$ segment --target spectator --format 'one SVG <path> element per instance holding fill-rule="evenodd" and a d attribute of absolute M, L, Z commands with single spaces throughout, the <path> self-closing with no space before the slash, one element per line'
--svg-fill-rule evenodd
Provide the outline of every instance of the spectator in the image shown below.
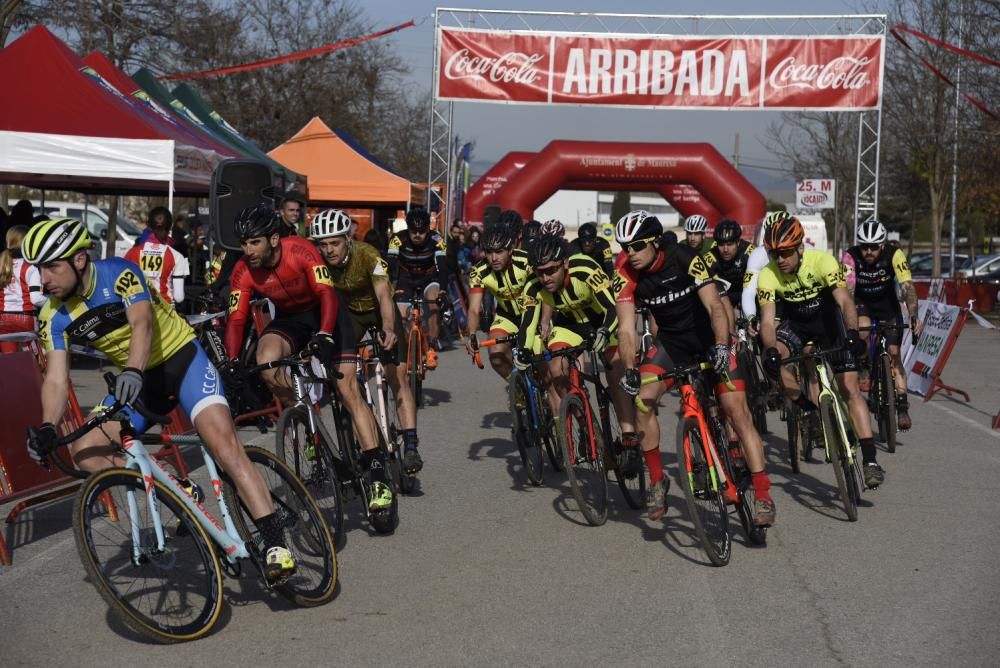
<path fill-rule="evenodd" d="M 482 258 L 482 253 L 479 247 L 480 230 L 475 227 L 471 227 L 465 236 L 465 241 L 459 252 L 459 265 L 463 273 L 467 273 L 471 267 Z"/>
<path fill-rule="evenodd" d="M 0 251 L 2 251 L 6 248 L 5 243 L 6 235 L 11 226 L 9 223 L 9 218 L 6 210 L 2 207 L 0 207 Z"/>
<path fill-rule="evenodd" d="M 465 241 L 464 234 L 464 230 L 459 220 L 456 220 L 450 229 L 447 241 L 446 256 L 447 264 L 451 275 L 458 276 L 460 271 L 458 255 Z"/>
<path fill-rule="evenodd" d="M 21 256 L 21 243 L 28 229 L 24 226 L 14 226 L 7 231 L 4 239 L 7 250 L 0 252 L 0 289 L 3 293 L 2 310 L 0 310 L 0 334 L 27 332 L 34 332 L 36 328 L 35 311 L 44 304 L 46 299 L 41 287 L 39 269 L 26 263 Z M 0 343 L 0 353 L 16 352 L 19 346 L 15 343 Z"/>
<path fill-rule="evenodd" d="M 179 214 L 176 218 L 172 229 L 170 245 L 181 254 L 190 259 L 190 252 L 186 240 L 188 233 L 188 227 L 195 216 L 189 212 L 187 215 Z"/>
<path fill-rule="evenodd" d="M 26 200 L 19 200 L 10 211 L 10 217 L 8 223 L 8 228 L 16 226 L 21 226 L 30 227 L 32 225 L 34 214 L 34 208 L 30 201 Z"/>
<path fill-rule="evenodd" d="M 191 273 L 187 259 L 167 242 L 171 240 L 170 233 L 173 221 L 169 210 L 164 207 L 155 207 L 149 213 L 147 220 L 147 229 L 152 231 L 146 241 L 131 248 L 124 258 L 139 266 L 153 287 L 169 304 L 178 304 L 184 300 L 184 277 Z"/>
<path fill-rule="evenodd" d="M 279 209 L 279 213 L 282 219 L 285 224 L 285 228 L 279 233 L 282 237 L 287 236 L 306 236 L 304 228 L 302 224 L 304 217 L 306 204 L 303 197 L 295 192 L 290 192 L 285 194 Z"/>

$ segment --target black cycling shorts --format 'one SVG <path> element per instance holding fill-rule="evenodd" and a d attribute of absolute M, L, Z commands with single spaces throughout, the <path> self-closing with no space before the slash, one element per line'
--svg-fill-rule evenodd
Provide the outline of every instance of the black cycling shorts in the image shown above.
<path fill-rule="evenodd" d="M 395 287 L 395 299 L 398 304 L 406 304 L 414 293 L 418 293 L 425 299 L 427 290 L 434 288 L 443 289 L 440 282 L 440 277 L 437 271 L 429 272 L 426 274 L 418 274 L 410 273 L 400 270 L 398 278 Z"/>
<path fill-rule="evenodd" d="M 369 328 L 375 327 L 380 333 L 382 329 L 382 322 L 377 310 L 367 313 L 357 313 L 349 311 L 355 333 L 358 341 L 365 336 Z M 397 315 L 394 319 L 394 331 L 397 337 L 397 342 L 392 351 L 394 358 L 394 363 L 405 363 L 407 359 L 407 337 L 402 324 L 402 318 Z"/>
<path fill-rule="evenodd" d="M 787 346 L 792 356 L 800 354 L 806 345 L 812 345 L 821 349 L 842 347 L 846 338 L 846 331 L 840 309 L 834 302 L 827 307 L 821 308 L 816 318 L 801 321 L 790 319 L 782 320 L 777 329 L 776 338 Z M 838 374 L 858 370 L 857 361 L 849 351 L 843 350 L 829 357 L 834 372 Z"/>
<path fill-rule="evenodd" d="M 699 361 L 710 361 L 710 352 L 715 342 L 710 342 L 707 351 L 704 343 L 690 336 L 673 337 L 669 340 L 660 336 L 649 349 L 639 368 L 640 374 L 656 375 L 673 370 L 678 366 L 682 367 L 689 366 Z M 730 362 L 728 374 L 730 387 L 712 371 L 707 373 L 718 395 L 733 391 L 746 392 L 745 374 L 739 362 L 736 339 L 731 336 L 730 349 Z M 666 385 L 668 390 L 673 386 L 673 380 L 667 380 Z"/>
<path fill-rule="evenodd" d="M 900 346 L 903 336 L 903 318 L 899 302 L 878 302 L 871 304 L 865 303 L 859 300 L 856 304 L 858 315 L 868 318 L 873 321 L 877 321 L 880 325 L 888 327 L 885 331 L 887 343 L 891 346 Z"/>
<path fill-rule="evenodd" d="M 276 334 L 288 342 L 294 353 L 302 350 L 319 330 L 319 309 L 314 309 L 309 311 L 293 314 L 280 314 L 266 326 L 261 335 Z M 335 344 L 332 359 L 323 361 L 334 365 L 357 360 L 357 337 L 354 332 L 354 326 L 345 302 L 340 301 L 333 334 Z"/>

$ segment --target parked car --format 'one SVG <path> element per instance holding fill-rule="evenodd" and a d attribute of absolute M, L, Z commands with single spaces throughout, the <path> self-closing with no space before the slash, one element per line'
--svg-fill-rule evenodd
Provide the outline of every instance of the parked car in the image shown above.
<path fill-rule="evenodd" d="M 929 277 L 932 275 L 933 261 L 933 256 L 929 253 L 916 253 L 911 256 L 909 263 L 910 263 L 911 274 L 915 277 Z M 941 253 L 941 277 L 951 277 L 950 257 L 947 253 Z M 972 262 L 968 255 L 956 254 L 956 267 L 960 270 L 970 267 Z"/>
<path fill-rule="evenodd" d="M 36 216 L 43 213 L 51 218 L 60 217 L 71 217 L 85 223 L 92 237 L 95 241 L 107 239 L 107 234 L 109 215 L 107 211 L 93 204 L 89 205 L 78 202 L 55 201 L 45 200 L 43 212 L 40 201 L 31 201 Z M 120 216 L 117 223 L 116 255 L 123 256 L 135 243 L 142 232 L 132 222 Z M 104 244 L 97 243 L 102 257 L 104 252 Z"/>
<path fill-rule="evenodd" d="M 958 275 L 968 277 L 983 275 L 987 275 L 996 270 L 1000 269 L 1000 254 L 978 256 L 975 261 L 969 268 L 963 269 L 959 268 Z"/>

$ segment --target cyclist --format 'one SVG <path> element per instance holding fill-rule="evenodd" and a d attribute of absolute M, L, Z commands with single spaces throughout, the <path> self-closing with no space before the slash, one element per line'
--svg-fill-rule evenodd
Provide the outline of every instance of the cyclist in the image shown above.
<path fill-rule="evenodd" d="M 805 397 L 791 367 L 782 363 L 782 359 L 798 354 L 810 344 L 826 348 L 841 346 L 847 348 L 831 360 L 840 390 L 846 400 L 861 445 L 865 486 L 874 489 L 884 482 L 885 472 L 877 462 L 867 404 L 859 390 L 856 358 L 865 355 L 865 345 L 858 332 L 857 310 L 846 285 L 843 266 L 830 254 L 816 249 L 803 249 L 804 230 L 797 218 L 789 217 L 775 221 L 765 234 L 764 244 L 773 260 L 761 270 L 757 290 L 760 307 L 760 322 L 764 368 L 771 377 L 780 379 L 787 397 L 798 404 L 809 421 L 815 424 L 817 411 L 815 402 L 819 389 L 816 383 L 811 384 L 812 397 Z M 777 305 L 781 306 L 781 321 L 778 325 Z"/>
<path fill-rule="evenodd" d="M 616 223 L 615 237 L 624 250 L 616 263 L 615 289 L 618 317 L 620 321 L 620 352 L 625 368 L 621 384 L 626 393 L 638 396 L 651 409 L 672 383 L 641 384 L 641 374 L 658 374 L 705 359 L 711 360 L 714 366 L 715 389 L 722 409 L 738 435 L 749 470 L 755 495 L 754 522 L 757 526 L 771 526 L 775 517 L 775 505 L 770 496 L 770 481 L 766 472 L 762 441 L 754 427 L 746 398 L 744 381 L 735 352 L 735 338 L 731 335 L 717 283 L 710 275 L 704 260 L 693 247 L 670 240 L 664 241 L 662 226 L 656 217 L 642 210 L 630 212 Z M 665 514 L 669 480 L 664 477 L 659 444 L 659 426 L 655 410 L 636 416 L 651 483 L 646 495 L 649 518 L 656 520 Z M 650 311 L 658 326 L 657 340 L 637 367 L 636 302 Z"/>
<path fill-rule="evenodd" d="M 541 228 L 542 224 L 536 220 L 531 220 L 524 224 L 522 231 L 523 240 L 525 248 L 526 246 L 534 241 L 537 237 L 541 235 Z"/>
<path fill-rule="evenodd" d="M 846 281 L 857 305 L 859 328 L 870 327 L 872 317 L 884 326 L 896 327 L 886 331 L 888 351 L 892 361 L 892 371 L 897 393 L 897 425 L 900 430 L 908 430 L 913 426 L 908 410 L 907 382 L 900 355 L 900 347 L 903 333 L 900 300 L 895 290 L 894 279 L 906 304 L 913 336 L 919 335 L 921 324 L 918 319 L 918 300 L 906 256 L 896 244 L 887 243 L 887 231 L 884 225 L 875 219 L 859 224 L 857 235 L 858 244 L 846 250 L 840 259 L 846 269 Z"/>
<path fill-rule="evenodd" d="M 607 275 L 611 278 L 614 273 L 613 253 L 610 244 L 604 239 L 599 237 L 596 222 L 586 222 L 578 228 L 578 238 L 571 242 L 573 253 L 581 253 L 590 257 L 601 265 Z"/>
<path fill-rule="evenodd" d="M 531 275 L 527 252 L 514 248 L 515 240 L 509 227 L 495 224 L 485 230 L 481 238 L 481 245 L 486 257 L 475 265 L 470 274 L 470 284 L 466 338 L 467 351 L 473 356 L 478 349 L 478 340 L 476 336 L 480 323 L 480 315 L 484 294 L 487 290 L 496 300 L 496 311 L 490 327 L 490 338 L 505 337 L 518 332 L 524 310 L 521 299 L 526 284 Z M 498 344 L 490 348 L 489 355 L 491 365 L 498 375 L 505 380 L 510 376 L 512 368 L 511 346 L 507 344 Z"/>
<path fill-rule="evenodd" d="M 262 332 L 256 348 L 256 364 L 263 364 L 284 358 L 309 346 L 314 348 L 321 362 L 338 370 L 341 375 L 336 384 L 337 392 L 351 417 L 363 450 L 377 450 L 376 426 L 369 407 L 361 396 L 356 382 L 357 340 L 345 304 L 338 299 L 327 265 L 311 242 L 299 236 L 280 237 L 282 219 L 270 206 L 263 204 L 242 210 L 236 221 L 236 229 L 244 255 L 232 270 L 229 314 L 224 342 L 230 362 L 228 373 L 239 375 L 239 353 L 254 294 L 268 298 L 275 306 L 275 317 Z M 274 394 L 285 406 L 295 401 L 290 377 L 284 368 L 264 370 L 260 375 Z M 387 483 L 371 499 L 371 510 L 382 510 L 392 505 L 392 492 Z"/>
<path fill-rule="evenodd" d="M 561 221 L 553 218 L 542 223 L 540 230 L 540 234 L 561 238 L 565 238 L 565 228 Z"/>
<path fill-rule="evenodd" d="M 748 332 L 753 336 L 757 336 L 759 332 L 757 313 L 757 285 L 760 271 L 770 262 L 770 257 L 766 248 L 762 245 L 753 248 L 746 263 L 741 300 L 741 309 L 744 316 L 748 321 Z M 762 220 L 762 229 L 764 236 L 773 223 L 779 220 L 792 218 L 785 210 L 768 212 Z"/>
<path fill-rule="evenodd" d="M 618 387 L 624 369 L 618 356 L 616 334 L 619 323 L 609 280 L 599 265 L 590 258 L 581 254 L 571 255 L 567 244 L 561 238 L 543 235 L 528 247 L 528 262 L 533 271 L 522 293 L 523 312 L 519 329 L 514 363 L 520 368 L 528 368 L 532 353 L 540 352 L 543 345 L 550 350 L 579 346 L 589 339 L 591 349 L 603 356 L 610 366 L 607 374 L 625 445 L 635 451 L 636 442 L 632 404 Z M 568 389 L 568 360 L 557 357 L 548 363 L 544 380 L 554 415 L 558 415 L 560 401 Z M 636 454 L 630 457 L 633 471 Z"/>
<path fill-rule="evenodd" d="M 168 304 L 178 304 L 184 301 L 184 279 L 191 274 L 187 258 L 172 246 L 170 235 L 173 219 L 169 209 L 159 206 L 154 208 L 148 213 L 147 226 L 152 232 L 144 242 L 131 248 L 126 254 L 125 259 L 139 266 L 142 270 L 148 281 L 152 283 L 160 294 Z"/>
<path fill-rule="evenodd" d="M 711 276 L 721 279 L 723 283 L 723 290 L 721 294 L 729 323 L 730 331 L 735 331 L 736 310 L 740 308 L 746 265 L 753 248 L 752 244 L 740 238 L 742 230 L 737 222 L 730 220 L 722 220 L 713 231 L 713 242 L 709 251 L 703 255 Z"/>
<path fill-rule="evenodd" d="M 687 245 L 694 249 L 701 255 L 706 255 L 711 247 L 711 241 L 706 238 L 706 234 L 708 225 L 707 220 L 703 215 L 696 214 L 687 217 L 684 224 Z"/>
<path fill-rule="evenodd" d="M 367 243 L 353 240 L 350 235 L 352 221 L 345 212 L 330 208 L 317 214 L 311 225 L 311 235 L 326 263 L 334 286 L 345 303 L 355 333 L 360 339 L 372 326 L 380 330 L 380 343 L 385 350 L 394 352 L 393 360 L 385 364 L 386 377 L 394 395 L 405 445 L 404 466 L 409 474 L 420 472 L 423 464 L 418 449 L 416 404 L 407 382 L 405 365 L 397 362 L 406 359 L 406 342 L 401 320 L 397 314 L 388 273 L 388 265 L 381 257 L 377 249 Z M 363 450 L 363 463 L 371 467 L 373 461 L 383 465 L 381 449 Z M 353 370 L 350 376 L 353 383 Z"/>
<path fill-rule="evenodd" d="M 537 223 L 539 231 L 541 224 L 539 221 L 531 220 L 527 223 L 524 222 L 520 214 L 515 210 L 503 210 L 497 218 L 496 224 L 508 227 L 515 240 L 515 248 L 522 248 L 526 250 L 529 237 L 529 226 L 533 235 L 532 239 L 537 238 L 541 232 L 534 234 L 535 224 Z"/>
<path fill-rule="evenodd" d="M 94 410 L 95 414 L 120 400 L 136 432 L 143 433 L 150 425 L 132 406 L 141 404 L 156 413 L 167 413 L 179 403 L 189 416 L 205 444 L 237 486 L 265 543 L 265 576 L 272 581 L 293 573 L 297 565 L 285 542 L 281 521 L 273 510 L 264 479 L 248 459 L 237 436 L 219 376 L 186 321 L 149 286 L 139 267 L 119 257 L 92 261 L 87 252 L 93 244 L 85 225 L 74 219 L 62 218 L 36 224 L 26 235 L 22 249 L 26 261 L 39 268 L 42 285 L 49 297 L 40 314 L 40 336 L 46 355 L 46 372 L 42 388 L 42 425 L 28 441 L 29 454 L 40 463 L 55 448 L 59 437 L 55 426 L 63 417 L 70 389 L 69 344 L 85 344 L 104 352 L 120 370 L 113 392 Z M 108 421 L 102 429 L 91 431 L 70 446 L 75 463 L 83 470 L 91 472 L 124 464 L 111 442 L 120 440 L 120 424 Z"/>
<path fill-rule="evenodd" d="M 430 229 L 430 213 L 423 207 L 413 207 L 406 215 L 407 228 L 393 235 L 389 242 L 388 259 L 391 280 L 396 288 L 396 298 L 401 314 L 405 318 L 409 298 L 416 292 L 421 292 L 428 308 L 428 327 L 429 341 L 426 364 L 428 369 L 436 369 L 438 364 L 437 352 L 440 348 L 439 336 L 441 331 L 440 316 L 441 309 L 450 307 L 446 300 L 441 308 L 436 301 L 439 296 L 447 296 L 441 291 L 449 276 L 446 259 L 446 244 L 443 238 Z"/>

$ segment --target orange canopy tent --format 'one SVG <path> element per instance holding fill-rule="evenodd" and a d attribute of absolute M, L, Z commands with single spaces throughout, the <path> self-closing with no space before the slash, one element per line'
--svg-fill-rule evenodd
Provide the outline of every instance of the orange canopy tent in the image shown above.
<path fill-rule="evenodd" d="M 269 156 L 292 170 L 308 176 L 309 203 L 360 207 L 398 205 L 404 209 L 411 200 L 411 183 L 380 165 L 352 140 L 340 137 L 318 117 L 314 117 L 302 129 L 286 142 L 269 152 Z"/>

